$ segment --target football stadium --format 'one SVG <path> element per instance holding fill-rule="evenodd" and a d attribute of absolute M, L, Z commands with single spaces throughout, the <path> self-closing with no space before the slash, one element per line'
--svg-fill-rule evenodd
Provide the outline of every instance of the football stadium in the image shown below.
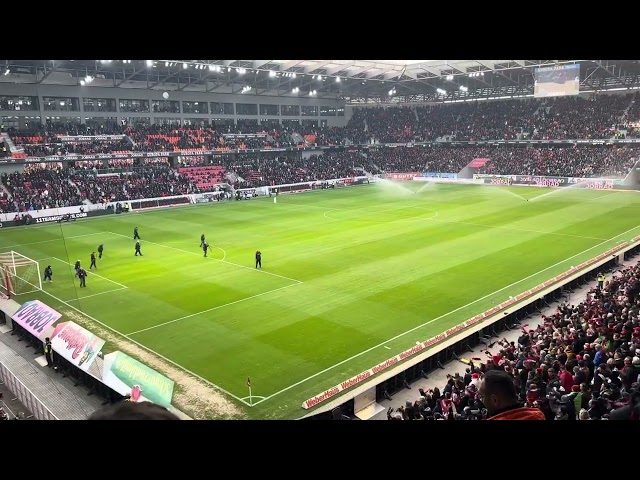
<path fill-rule="evenodd" d="M 640 106 L 640 66 L 636 60 L 0 60 L 0 418 L 62 420 L 141 418 L 283 420 L 605 420 L 640 418 Z"/>

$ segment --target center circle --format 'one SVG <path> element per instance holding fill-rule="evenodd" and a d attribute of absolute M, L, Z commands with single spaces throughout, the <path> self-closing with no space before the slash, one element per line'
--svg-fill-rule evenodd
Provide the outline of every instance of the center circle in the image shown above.
<path fill-rule="evenodd" d="M 378 211 L 374 208 L 362 209 L 332 209 L 325 212 L 323 216 L 328 219 L 340 221 L 350 221 L 366 223 L 373 223 L 408 222 L 417 222 L 429 220 L 438 216 L 438 212 L 432 209 L 416 206 L 410 206 L 388 212 Z M 431 212 L 431 216 L 425 216 L 407 215 L 403 212 L 409 209 L 418 209 L 424 211 Z"/>

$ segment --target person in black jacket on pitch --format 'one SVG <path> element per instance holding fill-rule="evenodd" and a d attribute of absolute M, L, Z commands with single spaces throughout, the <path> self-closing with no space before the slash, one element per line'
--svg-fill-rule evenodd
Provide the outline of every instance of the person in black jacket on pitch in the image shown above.
<path fill-rule="evenodd" d="M 90 260 L 91 260 L 90 264 L 90 268 L 91 270 L 94 266 L 97 270 L 96 257 L 95 252 L 92 252 L 91 255 Z"/>
<path fill-rule="evenodd" d="M 98 258 L 101 259 L 103 254 L 103 244 L 100 244 L 98 247 L 98 254 L 99 254 Z"/>
<path fill-rule="evenodd" d="M 45 269 L 43 282 L 47 280 L 50 282 L 52 282 L 52 268 L 49 264 Z"/>
<path fill-rule="evenodd" d="M 261 252 L 258 250 L 255 255 L 255 268 L 261 268 Z"/>
<path fill-rule="evenodd" d="M 87 271 L 82 268 L 81 267 L 78 271 L 78 277 L 80 280 L 80 287 L 86 287 L 86 283 Z"/>

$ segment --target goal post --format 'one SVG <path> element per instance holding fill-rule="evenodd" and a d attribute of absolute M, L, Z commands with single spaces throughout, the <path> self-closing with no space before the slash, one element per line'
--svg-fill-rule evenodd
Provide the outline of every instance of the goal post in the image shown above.
<path fill-rule="evenodd" d="M 42 281 L 39 264 L 38 262 L 15 251 L 6 252 L 0 253 L 0 289 L 5 295 L 10 296 L 31 293 L 42 289 Z"/>

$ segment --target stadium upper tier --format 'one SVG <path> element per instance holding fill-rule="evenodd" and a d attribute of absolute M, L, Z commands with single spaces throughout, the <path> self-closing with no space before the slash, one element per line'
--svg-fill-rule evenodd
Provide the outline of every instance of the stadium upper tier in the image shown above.
<path fill-rule="evenodd" d="M 236 125 L 214 125 L 206 127 L 180 127 L 164 125 L 141 125 L 122 127 L 112 123 L 96 129 L 76 124 L 50 124 L 37 131 L 10 131 L 14 145 L 25 150 L 23 156 L 139 152 L 211 150 L 263 149 L 289 147 L 298 145 L 315 146 L 432 141 L 443 138 L 460 141 L 503 140 L 528 139 L 539 140 L 590 139 L 608 139 L 618 135 L 637 136 L 640 129 L 636 127 L 640 119 L 638 93 L 625 95 L 602 95 L 590 97 L 567 97 L 463 103 L 429 106 L 406 106 L 382 108 L 356 108 L 346 127 L 282 126 L 264 126 L 240 119 Z M 126 135 L 122 139 L 81 143 L 61 141 L 60 135 L 82 135 L 113 134 Z M 251 139 L 237 134 L 259 134 Z"/>

